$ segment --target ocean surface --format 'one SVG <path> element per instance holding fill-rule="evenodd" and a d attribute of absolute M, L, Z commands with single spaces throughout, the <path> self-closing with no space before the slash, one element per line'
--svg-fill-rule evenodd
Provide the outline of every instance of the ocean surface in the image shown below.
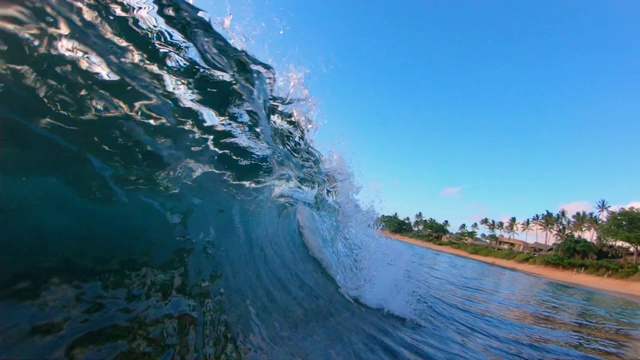
<path fill-rule="evenodd" d="M 640 303 L 632 300 L 542 280 L 516 272 L 378 237 L 372 226 L 375 213 L 356 202 L 357 188 L 349 169 L 337 154 L 322 155 L 313 147 L 309 99 L 269 65 L 236 48 L 211 27 L 208 15 L 187 2 L 172 0 L 5 0 L 0 3 L 0 358 L 147 359 L 386 359 L 541 359 L 640 358 Z"/>

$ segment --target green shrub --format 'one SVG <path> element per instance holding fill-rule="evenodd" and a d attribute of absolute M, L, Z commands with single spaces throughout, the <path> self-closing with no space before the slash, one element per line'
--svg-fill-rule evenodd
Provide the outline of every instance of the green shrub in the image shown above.
<path fill-rule="evenodd" d="M 488 248 L 483 248 L 478 251 L 478 253 L 479 255 L 484 256 L 490 256 L 492 252 L 492 250 Z"/>
<path fill-rule="evenodd" d="M 567 266 L 566 262 L 567 258 L 564 257 L 556 254 L 552 254 L 548 255 L 540 256 L 538 257 L 540 265 L 555 266 Z"/>
<path fill-rule="evenodd" d="M 621 270 L 617 272 L 616 276 L 620 278 L 627 278 L 632 276 L 639 272 L 637 268 L 624 268 L 626 269 L 621 269 Z"/>
<path fill-rule="evenodd" d="M 610 271 L 606 268 L 602 267 L 601 269 L 600 267 L 596 274 L 598 276 L 604 276 Z"/>
<path fill-rule="evenodd" d="M 589 261 L 588 264 L 591 267 L 597 267 L 601 269 L 605 269 L 607 271 L 616 272 L 623 268 L 621 263 L 609 260 L 598 260 L 596 261 Z"/>
<path fill-rule="evenodd" d="M 534 256 L 529 254 L 517 252 L 511 250 L 505 251 L 492 249 L 488 247 L 473 245 L 465 243 L 458 243 L 446 242 L 429 234 L 414 234 L 410 237 L 433 243 L 440 246 L 449 246 L 452 248 L 464 251 L 471 254 L 502 259 L 514 260 L 519 263 L 527 263 L 535 265 L 541 265 L 569 269 L 578 269 L 594 275 L 603 276 L 609 273 L 621 278 L 624 278 L 632 276 L 639 272 L 637 265 L 606 259 L 598 260 L 580 259 L 561 255 L 556 253 L 552 254 Z"/>
<path fill-rule="evenodd" d="M 589 268 L 584 268 L 586 273 L 598 276 L 604 276 L 604 275 L 608 270 L 602 268 L 595 267 L 591 267 Z M 605 271 L 603 272 L 605 273 L 601 274 L 600 273 L 602 269 Z M 579 268 L 578 270 L 580 270 Z"/>
<path fill-rule="evenodd" d="M 523 254 L 519 254 L 513 259 L 517 262 L 521 263 L 530 262 L 530 261 L 533 257 L 533 256 L 528 254 L 522 253 Z"/>
<path fill-rule="evenodd" d="M 514 259 L 521 254 L 521 253 L 510 250 L 506 253 L 505 258 L 511 260 L 513 260 Z"/>
<path fill-rule="evenodd" d="M 481 249 L 482 248 L 477 247 L 473 247 L 468 249 L 467 248 L 467 252 L 470 254 L 479 254 L 479 253 Z"/>

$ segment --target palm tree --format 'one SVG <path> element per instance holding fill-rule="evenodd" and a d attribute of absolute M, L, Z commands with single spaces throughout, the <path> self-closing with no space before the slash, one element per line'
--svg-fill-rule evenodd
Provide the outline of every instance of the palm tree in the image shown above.
<path fill-rule="evenodd" d="M 490 220 L 486 217 L 480 220 L 480 225 L 484 226 L 485 228 L 485 232 L 488 231 L 488 226 L 490 222 Z"/>
<path fill-rule="evenodd" d="M 545 245 L 548 245 L 548 237 L 552 229 L 554 229 L 556 224 L 556 220 L 554 216 L 550 211 L 546 210 L 546 211 L 542 218 L 542 228 L 545 233 Z"/>
<path fill-rule="evenodd" d="M 495 235 L 495 232 L 497 228 L 497 225 L 495 220 L 491 220 L 491 221 L 487 223 L 487 227 L 489 232 L 493 235 Z"/>
<path fill-rule="evenodd" d="M 506 230 L 509 235 L 509 238 L 513 238 L 516 233 L 517 235 L 518 229 L 518 223 L 516 217 L 511 217 L 508 221 L 506 225 Z"/>
<path fill-rule="evenodd" d="M 459 231 L 461 232 L 465 232 L 467 229 L 467 225 L 464 223 L 462 223 L 459 227 Z"/>
<path fill-rule="evenodd" d="M 597 213 L 601 220 L 603 220 L 603 215 L 606 215 L 611 207 L 609 203 L 604 199 L 600 199 L 596 204 L 595 207 L 597 211 Z"/>
<path fill-rule="evenodd" d="M 528 239 L 528 232 L 532 230 L 533 226 L 531 219 L 527 219 L 520 223 L 521 229 L 521 231 L 525 233 L 525 241 L 529 240 Z"/>
<path fill-rule="evenodd" d="M 574 233 L 579 235 L 581 238 L 583 235 L 585 230 L 587 218 L 587 213 L 584 211 L 579 211 L 581 212 L 576 212 L 572 217 L 572 224 L 571 228 Z"/>
<path fill-rule="evenodd" d="M 478 223 L 474 222 L 471 226 L 471 230 L 474 231 L 478 232 L 477 231 L 479 227 L 478 224 Z"/>
<path fill-rule="evenodd" d="M 444 220 L 442 224 L 447 230 L 449 229 L 451 225 L 450 224 L 448 220 Z"/>
<path fill-rule="evenodd" d="M 561 224 L 556 227 L 555 232 L 555 236 L 557 241 L 563 241 L 570 233 L 568 228 L 565 224 Z"/>
<path fill-rule="evenodd" d="M 419 231 L 422 226 L 424 219 L 422 212 L 418 212 L 415 216 L 415 220 L 413 226 L 416 231 Z"/>
<path fill-rule="evenodd" d="M 532 218 L 531 223 L 532 221 L 533 226 L 536 236 L 536 242 L 538 242 L 538 229 L 540 228 L 541 224 L 541 217 L 539 214 L 535 214 Z"/>
<path fill-rule="evenodd" d="M 599 232 L 599 228 L 601 224 L 601 220 L 595 212 L 590 212 L 587 216 L 587 218 L 585 224 L 585 229 L 590 232 L 590 241 L 594 242 L 593 241 L 594 234 L 595 235 L 597 235 L 597 241 L 599 244 L 601 240 L 600 237 Z"/>
<path fill-rule="evenodd" d="M 569 224 L 569 219 L 567 211 L 564 209 L 560 209 L 557 214 L 556 217 L 556 226 L 568 226 Z"/>
<path fill-rule="evenodd" d="M 496 223 L 496 228 L 500 233 L 500 235 L 503 235 L 503 232 L 505 228 L 505 223 L 502 221 L 500 221 Z"/>

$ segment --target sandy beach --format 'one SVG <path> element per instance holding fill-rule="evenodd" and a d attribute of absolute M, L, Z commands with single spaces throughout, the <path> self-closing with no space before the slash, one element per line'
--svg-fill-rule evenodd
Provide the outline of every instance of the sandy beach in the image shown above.
<path fill-rule="evenodd" d="M 564 270 L 525 263 L 520 263 L 510 260 L 500 259 L 471 254 L 464 251 L 455 249 L 448 246 L 442 246 L 387 232 L 379 232 L 382 236 L 438 251 L 444 252 L 455 255 L 522 272 L 550 280 L 600 291 L 622 295 L 628 298 L 640 301 L 640 282 L 630 281 L 612 278 L 607 278 L 581 273 L 576 274 L 571 270 Z"/>

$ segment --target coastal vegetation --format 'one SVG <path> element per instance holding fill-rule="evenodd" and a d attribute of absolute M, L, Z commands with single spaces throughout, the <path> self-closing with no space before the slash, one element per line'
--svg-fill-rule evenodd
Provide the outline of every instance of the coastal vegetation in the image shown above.
<path fill-rule="evenodd" d="M 603 276 L 611 276 L 621 278 L 640 277 L 640 268 L 638 264 L 638 253 L 640 245 L 640 210 L 632 207 L 628 208 L 612 209 L 607 200 L 601 200 L 596 203 L 592 212 L 580 211 L 570 215 L 564 208 L 555 213 L 548 210 L 521 221 L 514 217 L 501 221 L 485 218 L 468 226 L 464 223 L 459 226 L 456 232 L 451 231 L 449 221 L 440 222 L 433 218 L 425 218 L 421 211 L 416 214 L 413 221 L 408 217 L 400 218 L 397 213 L 390 215 L 383 215 L 378 218 L 376 225 L 378 229 L 406 236 L 438 245 L 449 246 L 473 254 L 566 269 Z M 532 231 L 535 235 L 535 243 L 529 242 L 529 235 Z M 524 234 L 524 241 L 515 239 L 518 234 Z"/>

